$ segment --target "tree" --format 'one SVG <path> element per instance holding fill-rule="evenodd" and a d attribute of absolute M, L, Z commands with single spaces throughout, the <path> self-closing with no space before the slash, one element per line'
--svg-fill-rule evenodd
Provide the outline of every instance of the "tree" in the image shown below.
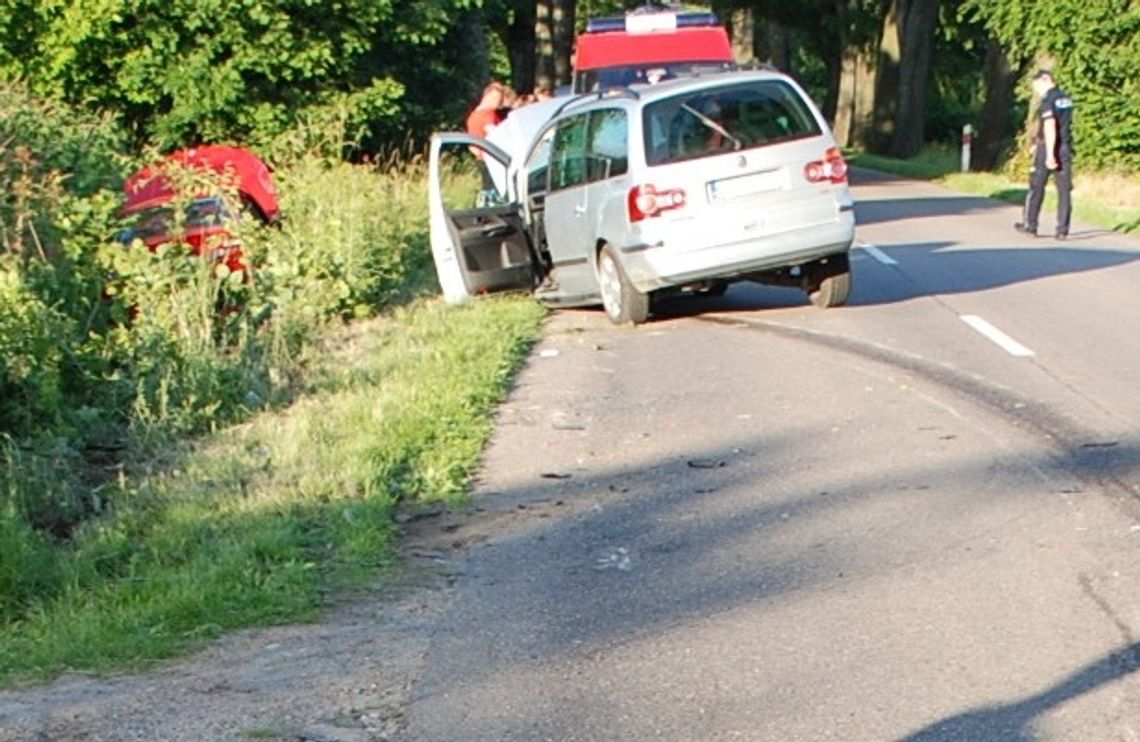
<path fill-rule="evenodd" d="M 536 39 L 537 21 L 535 0 L 512 0 L 509 21 L 505 24 L 504 43 L 507 49 L 511 68 L 511 83 L 517 90 L 530 91 L 536 87 Z"/>
<path fill-rule="evenodd" d="M 1021 65 L 1015 67 L 999 43 L 991 38 L 987 44 L 983 75 L 985 90 L 984 104 L 971 165 L 974 170 L 986 171 L 996 169 L 1000 163 L 1006 139 L 1011 129 L 1010 111 L 1014 110 L 1015 88 Z"/>
<path fill-rule="evenodd" d="M 968 0 L 966 9 L 978 15 L 1012 60 L 1029 59 L 1043 53 L 1056 59 L 1054 75 L 1075 100 L 1074 135 L 1081 160 L 1089 165 L 1135 171 L 1140 169 L 1140 118 L 1134 114 L 1140 107 L 1140 81 L 1134 71 L 1140 67 L 1140 4 L 1132 0 L 1053 0 L 1046 9 L 1031 0 Z"/>
<path fill-rule="evenodd" d="M 456 81 L 478 73 L 476 66 L 460 63 L 452 51 L 463 47 L 460 39 L 451 38 L 467 10 L 468 0 L 437 0 L 396 5 L 395 0 L 345 0 L 331 5 L 311 0 L 140 0 L 127 4 L 114 0 L 17 0 L 0 29 L 0 50 L 33 49 L 32 55 L 0 54 L 0 71 L 24 77 L 37 94 L 83 105 L 92 105 L 119 113 L 136 140 L 167 148 L 202 140 L 239 139 L 265 142 L 303 120 L 337 120 L 351 130 L 371 131 L 374 137 L 394 137 L 409 124 L 450 116 Z M 450 95 L 435 97 L 441 78 L 450 81 Z"/>
<path fill-rule="evenodd" d="M 576 0 L 552 0 L 552 23 L 554 62 L 553 67 L 556 86 L 571 85 L 573 71 L 572 66 L 572 57 L 574 49 L 576 34 L 575 30 L 576 20 Z"/>
<path fill-rule="evenodd" d="M 752 62 L 756 57 L 757 50 L 755 37 L 756 27 L 756 21 L 754 9 L 749 7 L 730 9 L 725 24 L 730 36 L 734 58 L 740 63 L 744 64 Z"/>
<path fill-rule="evenodd" d="M 539 88 L 555 89 L 556 85 L 554 35 L 554 0 L 536 0 L 535 7 L 535 85 Z"/>
<path fill-rule="evenodd" d="M 838 26 L 841 52 L 833 128 L 838 142 L 843 146 L 867 147 L 871 132 L 875 103 L 875 70 L 876 50 L 881 24 L 880 11 L 883 4 L 877 0 L 842 0 Z"/>
<path fill-rule="evenodd" d="M 876 76 L 873 148 L 896 157 L 908 157 L 917 153 L 924 143 L 924 122 L 926 94 L 930 71 L 934 32 L 937 24 L 939 0 L 891 0 L 883 22 Z"/>

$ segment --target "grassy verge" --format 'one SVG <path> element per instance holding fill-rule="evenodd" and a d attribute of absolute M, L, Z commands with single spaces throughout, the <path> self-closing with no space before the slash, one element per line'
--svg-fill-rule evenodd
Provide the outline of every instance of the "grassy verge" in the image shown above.
<path fill-rule="evenodd" d="M 905 160 L 862 153 L 853 154 L 850 161 L 855 165 L 912 178 L 933 181 L 954 190 L 1018 204 L 1023 204 L 1027 193 L 1027 182 L 1011 180 L 1005 173 L 961 173 L 958 150 L 932 145 L 915 157 Z M 1140 175 L 1081 173 L 1078 169 L 1074 189 L 1074 218 L 1097 226 L 1124 232 L 1140 232 Z M 1056 209 L 1055 189 L 1051 186 L 1047 189 L 1044 210 Z"/>
<path fill-rule="evenodd" d="M 402 499 L 462 499 L 469 474 L 491 429 L 490 414 L 535 335 L 544 311 L 529 298 L 505 297 L 449 309 L 432 300 L 416 302 L 385 317 L 357 323 L 326 341 L 323 366 L 311 376 L 310 391 L 285 410 L 264 413 L 242 424 L 168 452 L 143 475 L 122 478 L 115 485 L 113 513 L 85 524 L 66 548 L 35 561 L 66 587 L 0 628 L 0 686 L 44 678 L 65 670 L 98 671 L 137 666 L 175 653 L 233 627 L 306 620 L 315 616 L 332 592 L 369 584 L 393 558 L 391 508 Z"/>

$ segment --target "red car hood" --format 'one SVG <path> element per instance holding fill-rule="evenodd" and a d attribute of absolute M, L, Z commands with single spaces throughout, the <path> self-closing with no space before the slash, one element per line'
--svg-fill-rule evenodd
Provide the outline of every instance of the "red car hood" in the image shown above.
<path fill-rule="evenodd" d="M 244 148 L 218 145 L 206 145 L 176 151 L 166 156 L 166 162 L 232 175 L 236 180 L 235 187 L 257 207 L 267 222 L 275 222 L 280 212 L 277 196 L 267 165 L 252 152 Z M 175 188 L 163 174 L 164 162 L 144 168 L 128 178 L 124 185 L 126 201 L 122 212 L 129 214 L 168 203 L 175 197 Z"/>

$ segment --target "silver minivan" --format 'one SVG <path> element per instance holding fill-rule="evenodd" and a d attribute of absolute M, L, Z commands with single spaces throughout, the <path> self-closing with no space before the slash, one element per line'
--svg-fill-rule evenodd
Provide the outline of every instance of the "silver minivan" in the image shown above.
<path fill-rule="evenodd" d="M 464 133 L 437 133 L 432 137 L 429 166 L 430 238 L 438 276 L 446 301 L 459 302 L 478 294 L 516 288 L 530 289 L 547 304 L 566 306 L 600 304 L 615 323 L 641 323 L 648 319 L 651 295 L 680 290 L 717 293 L 736 280 L 800 286 L 817 307 L 844 305 L 852 289 L 848 254 L 854 238 L 853 202 L 847 183 L 847 166 L 821 113 L 793 79 L 773 71 L 732 71 L 544 102 L 516 110 L 484 140 Z"/>

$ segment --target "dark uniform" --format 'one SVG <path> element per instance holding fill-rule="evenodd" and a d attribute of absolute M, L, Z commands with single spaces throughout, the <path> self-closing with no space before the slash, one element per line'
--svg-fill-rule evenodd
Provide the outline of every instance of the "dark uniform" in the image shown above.
<path fill-rule="evenodd" d="M 1058 169 L 1054 171 L 1058 194 L 1058 210 L 1056 233 L 1058 237 L 1066 237 L 1069 233 L 1071 214 L 1071 194 L 1073 182 L 1073 143 L 1071 130 L 1073 102 L 1066 92 L 1054 86 L 1042 98 L 1037 132 L 1033 169 L 1031 173 L 1025 213 L 1024 230 L 1035 234 L 1048 176 L 1045 128 L 1048 119 L 1055 119 L 1057 126 L 1056 150 L 1054 153 Z"/>

